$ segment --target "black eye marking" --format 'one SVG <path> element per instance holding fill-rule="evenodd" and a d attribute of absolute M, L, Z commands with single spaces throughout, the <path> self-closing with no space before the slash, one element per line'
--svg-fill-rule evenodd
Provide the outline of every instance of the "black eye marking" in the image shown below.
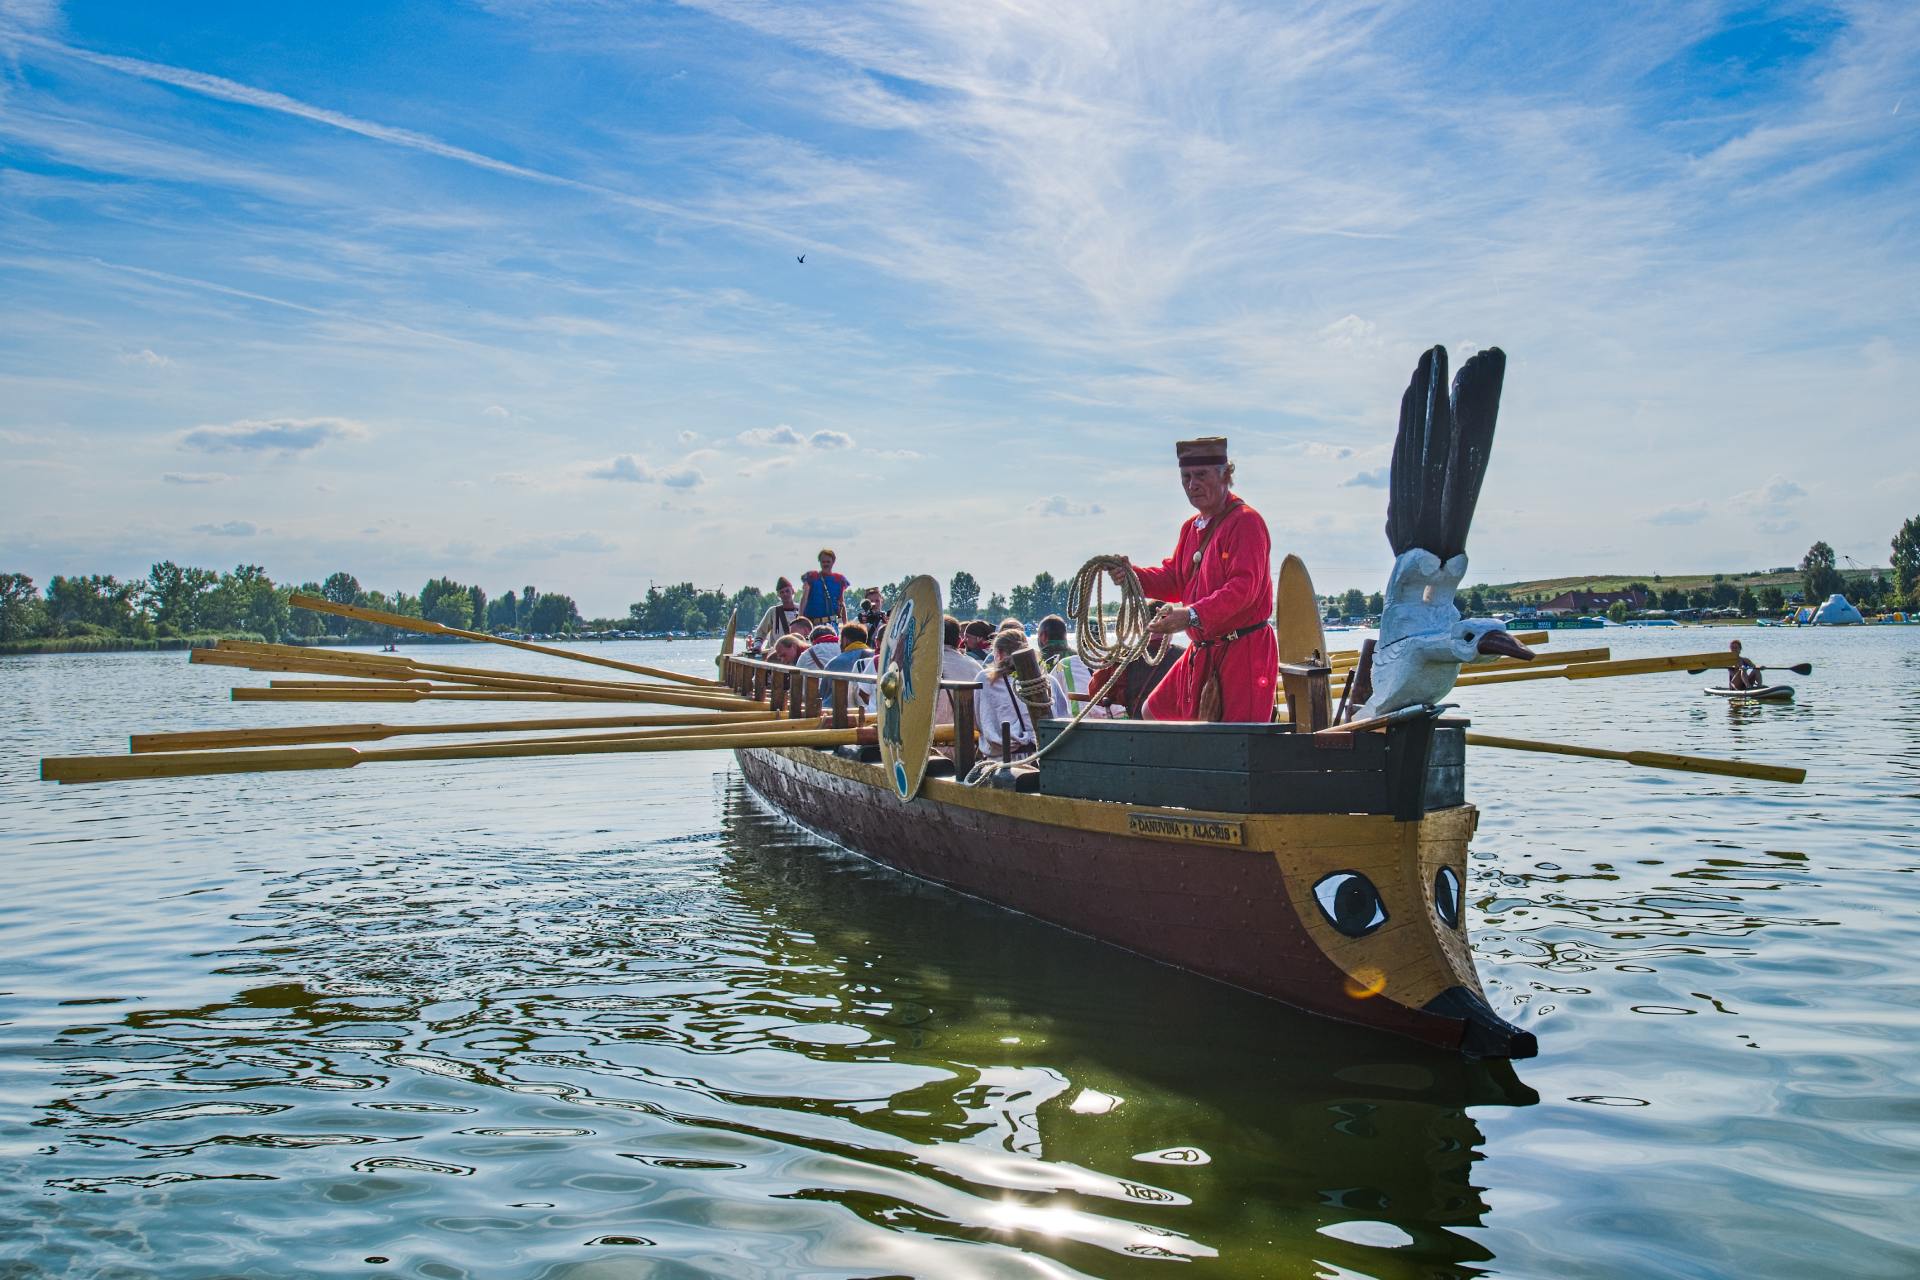
<path fill-rule="evenodd" d="M 1433 889 L 1435 910 L 1442 922 L 1451 928 L 1459 929 L 1461 916 L 1461 889 L 1458 877 L 1451 867 L 1441 867 L 1436 874 Z"/>
<path fill-rule="evenodd" d="M 1314 887 L 1315 898 L 1322 911 L 1337 930 L 1350 937 L 1363 937 L 1377 930 L 1389 918 L 1378 892 L 1366 877 L 1356 872 L 1340 871 L 1325 876 Z"/>

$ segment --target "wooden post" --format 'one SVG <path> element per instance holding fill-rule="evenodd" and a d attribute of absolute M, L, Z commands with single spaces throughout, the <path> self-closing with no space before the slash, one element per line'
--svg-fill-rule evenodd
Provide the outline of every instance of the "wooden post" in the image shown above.
<path fill-rule="evenodd" d="M 1041 666 L 1038 653 L 1030 646 L 1016 651 L 1011 655 L 1015 674 L 1020 681 L 1015 690 L 1028 689 L 1034 691 L 1021 694 L 1030 712 L 1037 742 L 1039 720 L 1053 718 L 1051 698 L 1044 684 L 1045 674 Z"/>
<path fill-rule="evenodd" d="M 769 684 L 770 673 L 765 668 L 754 668 L 753 673 L 753 682 L 751 695 L 755 701 L 766 700 Z"/>
<path fill-rule="evenodd" d="M 805 698 L 802 709 L 803 718 L 817 720 L 821 714 L 822 702 L 822 684 L 829 684 L 844 687 L 841 681 L 826 681 L 824 677 L 817 675 L 807 681 Z"/>
<path fill-rule="evenodd" d="M 1329 726 L 1332 718 L 1330 668 L 1323 664 L 1282 663 L 1279 668 L 1289 716 L 1297 733 L 1316 732 Z"/>
<path fill-rule="evenodd" d="M 831 728 L 842 729 L 848 727 L 849 684 L 844 681 L 833 681 L 830 698 Z"/>
<path fill-rule="evenodd" d="M 797 720 L 804 718 L 806 704 L 808 700 L 808 689 L 809 677 L 803 672 L 796 670 L 790 687 L 787 710 L 790 718 Z"/>
<path fill-rule="evenodd" d="M 777 712 L 784 712 L 786 705 L 786 699 L 791 673 L 784 669 L 770 673 L 769 692 L 769 704 L 771 709 Z"/>
<path fill-rule="evenodd" d="M 978 746 L 976 738 L 976 709 L 974 697 L 970 690 L 950 691 L 954 716 L 954 760 L 958 777 L 965 778 L 978 760 Z"/>

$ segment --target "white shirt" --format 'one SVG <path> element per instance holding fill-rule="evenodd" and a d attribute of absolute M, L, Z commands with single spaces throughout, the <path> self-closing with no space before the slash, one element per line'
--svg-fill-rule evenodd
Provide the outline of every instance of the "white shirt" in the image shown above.
<path fill-rule="evenodd" d="M 1019 697 L 1015 684 L 1017 677 L 1010 673 L 997 680 L 989 682 L 985 668 L 978 673 L 979 684 L 975 692 L 977 721 L 981 754 L 990 758 L 999 756 L 1001 742 L 1001 724 L 1009 726 L 1008 740 L 1013 747 L 1032 749 L 1038 745 L 1031 711 Z M 1065 692 L 1056 676 L 1048 675 L 1051 715 L 1065 720 L 1071 714 Z"/>
<path fill-rule="evenodd" d="M 841 653 L 841 645 L 830 641 L 821 641 L 810 646 L 796 659 L 794 666 L 801 668 L 822 670 Z"/>
<path fill-rule="evenodd" d="M 943 646 L 940 676 L 942 681 L 960 681 L 977 682 L 981 671 L 981 665 L 970 656 L 954 648 Z M 935 724 L 950 724 L 954 722 L 953 693 L 942 689 L 936 704 Z"/>

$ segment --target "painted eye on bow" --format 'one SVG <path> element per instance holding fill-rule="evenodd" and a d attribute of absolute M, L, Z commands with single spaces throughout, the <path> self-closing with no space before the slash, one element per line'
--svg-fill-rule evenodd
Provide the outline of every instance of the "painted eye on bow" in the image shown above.
<path fill-rule="evenodd" d="M 1328 875 L 1314 885 L 1314 895 L 1322 911 L 1337 930 L 1350 937 L 1363 937 L 1373 932 L 1387 921 L 1388 916 L 1377 890 L 1366 877 L 1356 872 L 1340 871 Z"/>
<path fill-rule="evenodd" d="M 1435 911 L 1441 921 L 1449 927 L 1456 929 L 1460 927 L 1461 888 L 1457 873 L 1451 867 L 1441 867 L 1436 874 L 1433 889 Z"/>

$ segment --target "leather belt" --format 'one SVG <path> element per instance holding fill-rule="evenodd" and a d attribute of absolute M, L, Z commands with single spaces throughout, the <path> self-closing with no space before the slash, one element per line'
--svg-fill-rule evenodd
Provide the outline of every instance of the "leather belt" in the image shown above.
<path fill-rule="evenodd" d="M 1203 648 L 1228 644 L 1238 639 L 1270 627 L 1271 622 L 1261 622 L 1244 627 L 1219 637 L 1196 640 L 1192 643 L 1194 648 Z"/>

